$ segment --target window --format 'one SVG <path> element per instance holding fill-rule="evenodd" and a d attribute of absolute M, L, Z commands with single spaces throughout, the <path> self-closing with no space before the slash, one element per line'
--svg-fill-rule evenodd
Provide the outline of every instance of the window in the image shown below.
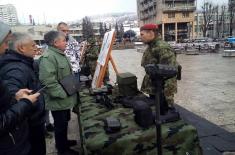
<path fill-rule="evenodd" d="M 175 5 L 174 3 L 167 3 L 168 8 L 172 8 L 176 6 Z"/>
<path fill-rule="evenodd" d="M 184 18 L 188 18 L 189 17 L 189 13 L 187 12 L 183 13 L 182 14 L 183 19 Z"/>
<path fill-rule="evenodd" d="M 168 18 L 175 18 L 175 13 L 168 13 Z"/>

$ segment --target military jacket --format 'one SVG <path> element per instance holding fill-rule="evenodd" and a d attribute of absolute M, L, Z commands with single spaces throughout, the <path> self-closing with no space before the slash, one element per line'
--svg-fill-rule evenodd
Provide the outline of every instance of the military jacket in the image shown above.
<path fill-rule="evenodd" d="M 143 67 L 148 64 L 164 64 L 176 66 L 177 64 L 175 55 L 173 50 L 169 45 L 169 44 L 162 40 L 157 38 L 149 43 L 148 46 L 148 47 L 144 53 L 142 58 L 141 65 Z M 169 104 L 173 104 L 174 93 L 178 92 L 177 91 L 177 82 L 175 77 L 170 79 L 169 79 L 165 82 L 164 89 L 164 94 L 168 103 Z M 155 93 L 155 89 L 151 81 L 150 77 L 146 74 L 144 78 L 142 83 L 141 90 L 142 91 L 148 94 L 154 95 Z"/>

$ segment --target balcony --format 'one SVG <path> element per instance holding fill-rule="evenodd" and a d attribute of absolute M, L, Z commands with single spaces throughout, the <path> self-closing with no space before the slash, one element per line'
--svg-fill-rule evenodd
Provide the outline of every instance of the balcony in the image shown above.
<path fill-rule="evenodd" d="M 169 7 L 165 6 L 164 8 L 163 6 L 163 12 L 175 12 L 190 11 L 195 11 L 196 10 L 196 6 L 181 6 Z"/>
<path fill-rule="evenodd" d="M 184 0 L 165 0 L 165 2 L 174 2 L 172 1 L 177 2 L 187 2 Z M 195 2 L 197 0 L 188 0 L 188 2 Z"/>

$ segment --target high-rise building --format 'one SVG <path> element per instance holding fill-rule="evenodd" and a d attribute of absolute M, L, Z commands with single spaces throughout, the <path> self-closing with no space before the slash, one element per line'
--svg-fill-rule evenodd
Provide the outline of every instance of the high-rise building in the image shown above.
<path fill-rule="evenodd" d="M 10 25 L 16 25 L 18 23 L 18 19 L 16 9 L 12 4 L 7 4 L 5 5 L 0 5 L 0 20 L 1 20 L 6 23 Z"/>
<path fill-rule="evenodd" d="M 193 29 L 194 31 L 194 13 L 196 9 L 196 4 L 195 0 L 137 0 L 137 10 L 138 14 L 139 26 L 141 26 L 144 24 L 149 23 L 153 23 L 160 24 L 161 26 L 161 31 L 162 37 L 164 40 L 171 41 L 175 41 L 188 38 L 193 38 L 194 36 Z"/>

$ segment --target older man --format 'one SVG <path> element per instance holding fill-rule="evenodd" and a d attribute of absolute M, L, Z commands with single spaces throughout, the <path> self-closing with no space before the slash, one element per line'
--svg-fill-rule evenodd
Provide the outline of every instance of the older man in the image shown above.
<path fill-rule="evenodd" d="M 28 139 L 28 127 L 27 118 L 30 113 L 34 103 L 39 95 L 39 93 L 32 95 L 28 95 L 31 91 L 27 89 L 21 89 L 15 94 L 13 98 L 9 95 L 9 91 L 3 82 L 0 76 L 0 154 L 9 155 L 25 155 L 29 153 L 30 145 Z M 11 34 L 10 27 L 4 23 L 0 21 L 0 55 L 3 55 L 8 47 L 8 42 L 10 39 Z M 17 101 L 13 101 L 15 97 Z"/>
<path fill-rule="evenodd" d="M 11 46 L 7 53 L 0 58 L 0 74 L 7 86 L 12 97 L 17 91 L 23 88 L 28 88 L 32 90 L 36 90 L 40 89 L 41 85 L 38 78 L 36 73 L 34 71 L 33 64 L 34 60 L 33 59 L 37 52 L 37 48 L 36 44 L 28 34 L 22 33 L 13 33 L 11 42 L 12 48 Z M 38 100 L 36 106 L 32 110 L 29 119 L 29 138 L 31 146 L 30 154 L 35 155 L 46 155 L 46 149 L 44 132 L 44 128 L 45 118 L 44 119 L 45 111 L 45 106 L 44 102 L 43 95 L 41 95 Z"/>
<path fill-rule="evenodd" d="M 141 38 L 144 43 L 148 45 L 148 47 L 144 53 L 142 58 L 141 65 L 143 67 L 148 64 L 160 64 L 175 65 L 176 67 L 176 58 L 174 53 L 172 49 L 169 45 L 169 44 L 162 40 L 160 37 L 158 25 L 154 24 L 146 24 L 140 28 L 140 32 Z M 163 104 L 165 104 L 165 106 L 160 106 L 162 107 L 166 107 L 165 109 L 161 109 L 161 113 L 163 114 L 167 112 L 168 106 L 172 108 L 174 101 L 174 93 L 176 93 L 177 89 L 177 83 L 176 78 L 171 78 L 173 79 L 170 79 L 165 82 L 164 95 Z M 154 97 L 155 92 L 155 88 L 152 83 L 150 77 L 146 74 L 143 80 L 143 82 L 141 88 L 142 91 L 150 95 L 150 97 Z"/>
<path fill-rule="evenodd" d="M 79 64 L 80 62 L 80 48 L 79 44 L 73 37 L 69 35 L 69 28 L 67 24 L 63 22 L 60 22 L 57 27 L 57 30 L 61 32 L 66 36 L 66 40 L 67 42 L 66 48 L 64 52 L 69 59 L 70 61 L 70 63 L 72 67 L 73 72 L 79 79 L 79 73 L 81 69 Z"/>
<path fill-rule="evenodd" d="M 58 155 L 73 155 L 78 153 L 69 148 L 74 145 L 76 145 L 76 140 L 68 140 L 67 134 L 68 132 L 68 123 L 70 119 L 70 111 L 78 102 L 78 97 L 77 93 L 71 95 L 67 94 L 65 90 L 61 84 L 60 81 L 67 77 L 67 76 L 72 74 L 72 72 L 69 61 L 64 52 L 66 48 L 66 41 L 65 36 L 63 33 L 56 31 L 51 31 L 45 34 L 44 39 L 48 47 L 47 51 L 43 53 L 43 54 L 40 60 L 39 71 L 39 77 L 43 84 L 47 85 L 45 96 L 46 106 L 46 110 L 51 110 L 54 121 L 55 130 L 54 128 L 56 147 L 58 151 Z"/>

